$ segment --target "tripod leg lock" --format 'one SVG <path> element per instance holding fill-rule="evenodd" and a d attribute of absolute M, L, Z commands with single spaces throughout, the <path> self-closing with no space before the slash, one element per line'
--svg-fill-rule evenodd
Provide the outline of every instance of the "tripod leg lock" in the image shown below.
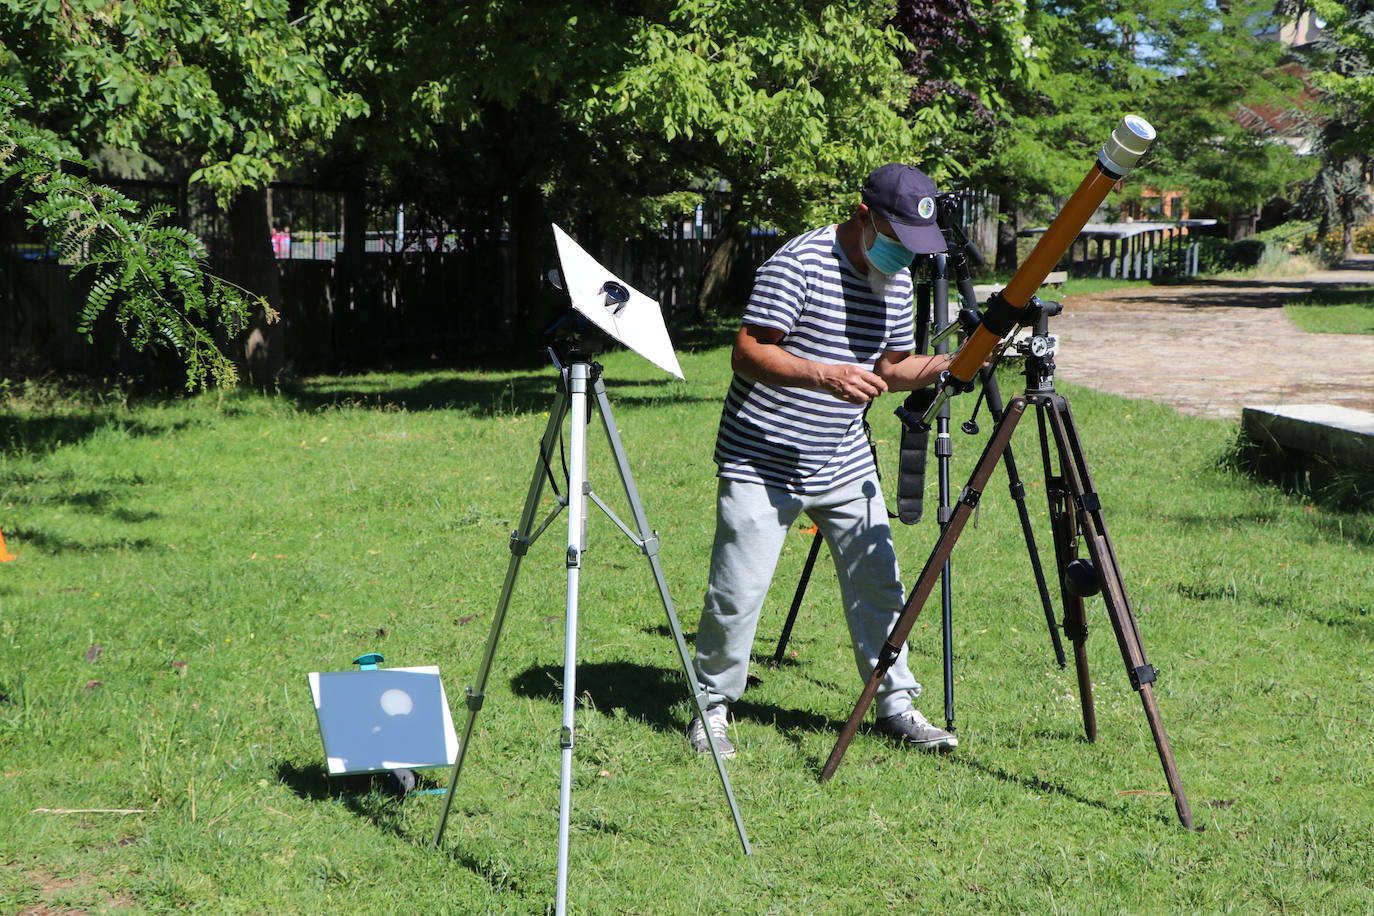
<path fill-rule="evenodd" d="M 877 662 L 877 667 L 885 671 L 895 664 L 901 651 L 899 647 L 894 646 L 889 642 L 885 642 L 880 650 Z"/>
<path fill-rule="evenodd" d="M 1080 610 L 1077 621 L 1066 615 L 1062 624 L 1062 628 L 1066 637 L 1071 641 L 1076 643 L 1087 639 L 1088 635 L 1088 628 L 1082 617 L 1081 610 L 1081 601 L 1079 604 Z"/>
<path fill-rule="evenodd" d="M 966 487 L 961 494 L 959 498 L 959 502 L 972 508 L 976 508 L 981 498 L 981 491 L 975 489 L 971 487 Z"/>
<path fill-rule="evenodd" d="M 573 746 L 573 733 L 571 728 L 565 726 L 560 728 L 560 748 L 565 749 L 571 749 Z"/>
<path fill-rule="evenodd" d="M 1077 503 L 1079 510 L 1093 513 L 1100 511 L 1102 506 L 1099 496 L 1096 492 L 1086 492 L 1077 498 Z"/>
<path fill-rule="evenodd" d="M 466 687 L 466 700 L 465 704 L 470 711 L 475 712 L 480 711 L 483 705 L 484 699 L 484 695 L 473 691 L 473 687 Z"/>
<path fill-rule="evenodd" d="M 640 545 L 643 552 L 646 556 L 651 558 L 657 556 L 659 549 L 659 541 L 656 531 L 647 538 L 642 541 Z"/>
<path fill-rule="evenodd" d="M 1131 669 L 1128 672 L 1133 689 L 1139 691 L 1144 685 L 1153 683 L 1156 679 L 1156 669 L 1147 663 L 1139 667 Z"/>
<path fill-rule="evenodd" d="M 569 546 L 567 551 L 566 560 L 566 566 L 569 568 L 576 568 L 580 567 L 580 554 L 578 550 L 575 546 Z"/>
<path fill-rule="evenodd" d="M 522 556 L 526 555 L 530 546 L 531 542 L 528 538 L 521 538 L 518 531 L 513 531 L 510 537 L 509 547 L 512 554 L 518 556 Z"/>

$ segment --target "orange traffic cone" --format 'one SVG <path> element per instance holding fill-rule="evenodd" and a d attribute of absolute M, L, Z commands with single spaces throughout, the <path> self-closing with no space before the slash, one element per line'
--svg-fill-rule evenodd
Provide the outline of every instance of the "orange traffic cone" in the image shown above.
<path fill-rule="evenodd" d="M 0 528 L 0 563 L 13 561 L 18 558 L 18 555 L 9 553 L 5 545 L 3 532 Z"/>

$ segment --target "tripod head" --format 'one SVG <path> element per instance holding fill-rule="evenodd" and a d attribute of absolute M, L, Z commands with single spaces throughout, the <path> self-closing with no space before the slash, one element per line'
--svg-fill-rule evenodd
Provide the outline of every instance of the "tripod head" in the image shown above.
<path fill-rule="evenodd" d="M 1021 322 L 1021 326 L 1032 328 L 1032 336 L 1016 342 L 1016 350 L 1025 357 L 1026 394 L 1052 392 L 1054 384 L 1055 357 L 1058 339 L 1048 332 L 1049 318 L 1059 315 L 1064 307 L 1060 302 L 1044 302 L 1033 296 L 1026 310 L 1029 314 L 1023 317 L 1031 320 Z"/>
<path fill-rule="evenodd" d="M 951 261 L 958 272 L 971 274 L 970 266 L 980 268 L 986 266 L 986 258 L 976 244 L 970 240 L 960 218 L 961 198 L 956 192 L 944 192 L 936 195 L 937 223 L 944 236 Z"/>

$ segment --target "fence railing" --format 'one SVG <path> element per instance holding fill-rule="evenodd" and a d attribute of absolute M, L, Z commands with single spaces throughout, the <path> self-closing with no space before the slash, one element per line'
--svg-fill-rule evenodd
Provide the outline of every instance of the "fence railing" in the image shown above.
<path fill-rule="evenodd" d="M 1217 225 L 1216 219 L 1189 219 L 1174 221 L 1139 221 L 1115 223 L 1090 223 L 1085 227 L 1057 265 L 1074 276 L 1084 277 L 1138 279 L 1143 280 L 1169 276 L 1196 276 L 1199 268 L 1199 247 L 1195 230 Z M 1020 232 L 1024 236 L 1034 236 L 1044 232 L 1044 227 Z"/>
<path fill-rule="evenodd" d="M 384 214 L 370 212 L 359 270 L 344 267 L 344 191 L 279 184 L 271 189 L 269 207 L 286 353 L 293 370 L 314 373 L 346 371 L 474 352 L 501 352 L 530 332 L 514 312 L 515 268 L 508 243 L 500 239 L 460 242 L 458 235 L 399 208 Z M 133 353 L 113 326 L 98 325 L 93 346 L 73 330 L 88 287 L 39 242 L 12 240 L 0 257 L 0 374 L 52 371 L 92 375 L 148 372 L 159 362 Z M 716 243 L 720 211 L 709 208 L 666 226 L 660 237 L 613 242 L 592 253 L 612 272 L 657 301 L 670 323 L 695 314 L 707 261 Z M 212 271 L 233 278 L 240 270 L 225 254 L 229 249 L 227 217 L 204 192 L 171 182 L 112 181 L 129 197 L 170 207 L 174 220 L 206 240 Z M 736 275 L 746 277 L 784 241 L 776 233 L 756 228 L 745 236 L 736 255 Z M 961 218 L 971 235 L 990 233 L 996 199 L 970 193 L 964 196 Z"/>

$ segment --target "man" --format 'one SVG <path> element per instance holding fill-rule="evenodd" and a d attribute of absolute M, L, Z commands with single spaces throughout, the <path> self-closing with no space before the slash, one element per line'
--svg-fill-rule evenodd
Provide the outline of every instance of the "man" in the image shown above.
<path fill-rule="evenodd" d="M 953 356 L 914 356 L 912 288 L 908 266 L 916 255 L 946 250 L 936 219 L 935 189 L 929 178 L 912 166 L 888 163 L 870 174 L 850 219 L 794 237 L 759 269 L 732 355 L 733 380 L 726 397 L 715 453 L 718 470 L 717 526 L 708 588 L 696 642 L 696 666 L 707 700 L 706 722 L 694 718 L 687 735 L 695 750 L 709 754 L 711 739 L 724 757 L 735 750 L 727 735 L 728 706 L 743 693 L 758 617 L 786 534 L 803 511 L 818 525 L 834 559 L 857 668 L 865 684 L 904 601 L 887 515 L 863 421 L 866 404 L 888 390 L 915 390 L 932 382 Z M 875 697 L 876 730 L 900 742 L 931 749 L 957 745 L 953 735 L 928 723 L 911 702 L 922 690 L 908 669 L 905 645 Z"/>

